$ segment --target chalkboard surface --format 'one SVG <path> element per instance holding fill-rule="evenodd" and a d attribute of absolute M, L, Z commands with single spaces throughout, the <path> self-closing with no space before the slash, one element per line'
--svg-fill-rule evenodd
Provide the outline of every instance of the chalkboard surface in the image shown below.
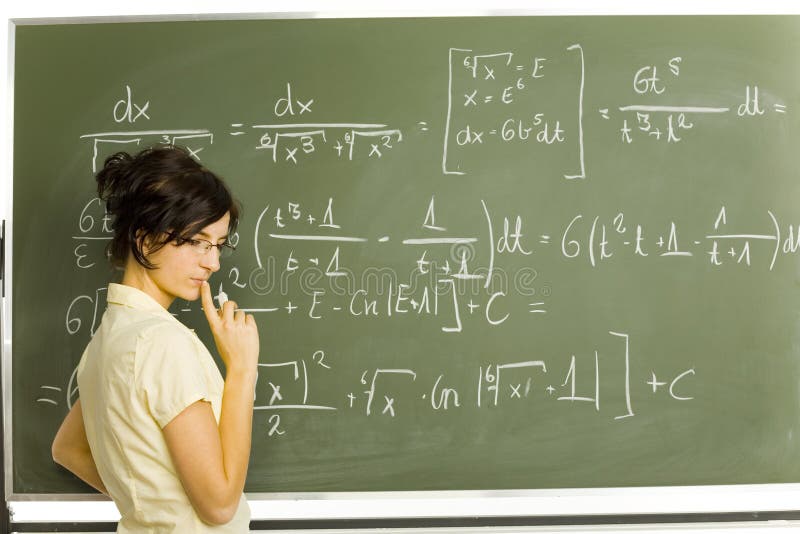
<path fill-rule="evenodd" d="M 77 396 L 73 372 L 103 313 L 107 283 L 116 279 L 104 256 L 110 226 L 94 193 L 93 172 L 110 153 L 161 143 L 185 144 L 207 166 L 226 178 L 245 207 L 235 254 L 212 279 L 212 288 L 256 315 L 263 341 L 247 492 L 299 492 L 620 487 L 800 482 L 800 327 L 800 221 L 798 17 L 560 17 L 149 22 L 17 26 L 15 39 L 12 358 L 13 492 L 19 494 L 84 493 L 90 490 L 50 461 L 49 446 L 58 425 Z M 177 301 L 171 310 L 214 348 L 197 302 Z"/>

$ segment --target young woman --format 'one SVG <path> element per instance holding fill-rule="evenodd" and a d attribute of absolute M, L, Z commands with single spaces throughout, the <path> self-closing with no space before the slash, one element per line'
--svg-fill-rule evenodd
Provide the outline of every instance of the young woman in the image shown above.
<path fill-rule="evenodd" d="M 254 394 L 259 348 L 258 330 L 253 317 L 237 310 L 231 300 L 216 310 L 207 279 L 220 268 L 220 256 L 232 249 L 226 241 L 238 224 L 238 208 L 224 182 L 178 147 L 149 148 L 134 156 L 121 152 L 108 158 L 97 176 L 98 192 L 113 220 L 114 237 L 109 246 L 112 261 L 125 269 L 121 283 L 108 285 L 108 305 L 99 327 L 81 358 L 77 377 L 80 395 L 59 429 L 52 446 L 53 459 L 114 500 L 121 514 L 118 532 L 182 533 L 248 531 L 249 510 L 243 491 L 250 451 Z M 195 334 L 167 311 L 174 299 L 196 300 L 198 296 L 226 369 L 224 382 L 209 352 Z"/>

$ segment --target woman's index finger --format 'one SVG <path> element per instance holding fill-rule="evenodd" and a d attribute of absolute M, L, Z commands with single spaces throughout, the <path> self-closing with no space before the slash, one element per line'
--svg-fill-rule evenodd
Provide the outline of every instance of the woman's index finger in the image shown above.
<path fill-rule="evenodd" d="M 219 316 L 215 307 L 211 293 L 210 284 L 206 281 L 204 281 L 201 286 L 201 296 L 203 311 L 209 323 L 215 326 L 219 320 Z"/>

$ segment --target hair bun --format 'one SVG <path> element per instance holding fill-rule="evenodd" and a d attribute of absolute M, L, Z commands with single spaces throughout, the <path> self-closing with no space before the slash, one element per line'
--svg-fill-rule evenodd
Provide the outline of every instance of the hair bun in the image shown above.
<path fill-rule="evenodd" d="M 118 152 L 106 158 L 103 167 L 96 175 L 97 187 L 97 192 L 100 199 L 106 202 L 108 211 L 113 213 L 119 204 L 118 200 L 125 196 L 126 190 L 131 184 L 126 183 L 125 177 L 128 173 L 133 157 L 129 154 L 125 152 Z"/>

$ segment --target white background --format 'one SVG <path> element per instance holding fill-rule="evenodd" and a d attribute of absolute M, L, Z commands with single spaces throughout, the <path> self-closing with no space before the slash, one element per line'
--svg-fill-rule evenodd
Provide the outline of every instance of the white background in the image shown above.
<path fill-rule="evenodd" d="M 542 15 L 615 14 L 745 14 L 768 13 L 800 14 L 800 3 L 774 0 L 740 1 L 679 0 L 642 2 L 611 0 L 596 2 L 572 0 L 544 0 L 524 2 L 519 0 L 463 0 L 456 2 L 437 0 L 406 0 L 394 2 L 355 0 L 299 0 L 279 2 L 244 0 L 211 1 L 165 0 L 139 0 L 130 3 L 92 0 L 13 0 L 0 8 L 3 22 L 0 26 L 0 72 L 6 73 L 7 84 L 0 84 L 0 191 L 0 218 L 8 220 L 12 213 L 11 186 L 12 166 L 13 98 L 12 47 L 9 43 L 9 20 L 16 18 L 54 18 L 77 17 L 249 13 L 266 15 L 270 13 L 305 13 L 311 16 L 342 17 L 355 16 L 422 16 L 516 14 Z M 600 495 L 590 492 L 522 498 L 470 498 L 471 503 L 455 502 L 447 514 L 449 499 L 411 498 L 399 503 L 356 499 L 343 507 L 343 502 L 317 501 L 312 504 L 289 500 L 253 503 L 253 517 L 346 517 L 348 508 L 364 512 L 369 508 L 377 515 L 425 516 L 436 515 L 535 515 L 542 514 L 569 515 L 575 507 L 587 513 L 640 513 L 643 509 L 663 513 L 674 510 L 710 512 L 729 509 L 733 501 L 740 510 L 800 509 L 800 489 L 795 487 L 784 490 L 737 489 L 730 495 L 725 490 L 656 490 L 644 496 L 635 490 Z M 648 532 L 749 532 L 800 532 L 800 521 L 743 524 L 609 527 L 518 528 L 490 530 L 509 532 L 624 532 L 628 534 Z M 86 520 L 114 521 L 118 517 L 112 503 L 14 502 L 15 521 Z M 4 329 L 4 346 L 9 347 L 10 329 Z M 718 493 L 710 498 L 708 491 Z M 786 43 L 797 47 L 800 43 Z"/>

